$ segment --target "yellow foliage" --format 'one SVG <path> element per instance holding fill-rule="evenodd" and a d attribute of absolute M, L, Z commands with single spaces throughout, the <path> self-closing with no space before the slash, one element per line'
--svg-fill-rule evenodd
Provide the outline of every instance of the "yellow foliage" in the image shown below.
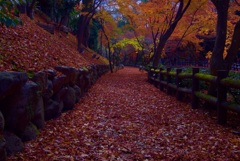
<path fill-rule="evenodd" d="M 212 55 L 212 52 L 210 51 L 206 54 L 205 58 L 209 59 L 209 61 Z"/>
<path fill-rule="evenodd" d="M 227 47 L 224 47 L 223 56 L 224 60 L 225 59 L 228 53 Z M 210 51 L 206 54 L 205 58 L 209 59 L 209 61 L 212 55 L 212 52 Z"/>
<path fill-rule="evenodd" d="M 226 46 L 224 47 L 223 58 L 225 59 L 228 53 L 228 50 Z"/>

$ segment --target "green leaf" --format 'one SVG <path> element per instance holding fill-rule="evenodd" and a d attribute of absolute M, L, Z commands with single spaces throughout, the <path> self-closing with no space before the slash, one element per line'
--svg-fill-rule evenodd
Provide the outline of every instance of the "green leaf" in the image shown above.
<path fill-rule="evenodd" d="M 13 25 L 13 23 L 12 19 L 8 18 L 7 18 L 5 22 L 6 26 L 9 27 Z"/>
<path fill-rule="evenodd" d="M 33 78 L 33 77 L 35 74 L 35 72 L 33 71 L 27 71 L 28 78 Z"/>

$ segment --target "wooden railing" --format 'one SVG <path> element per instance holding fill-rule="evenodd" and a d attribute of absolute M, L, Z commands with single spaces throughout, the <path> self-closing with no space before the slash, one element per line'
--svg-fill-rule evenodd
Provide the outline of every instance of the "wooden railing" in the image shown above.
<path fill-rule="evenodd" d="M 227 78 L 228 71 L 218 71 L 217 76 L 207 74 L 199 73 L 199 68 L 193 68 L 191 73 L 183 73 L 181 69 L 176 69 L 176 72 L 171 71 L 171 68 L 167 68 L 167 70 L 159 69 L 153 69 L 148 72 L 148 81 L 153 84 L 157 87 L 163 92 L 165 88 L 167 94 L 171 94 L 175 93 L 177 100 L 181 101 L 184 95 L 187 94 L 191 96 L 191 105 L 193 109 L 199 108 L 199 99 L 203 100 L 217 107 L 218 114 L 217 118 L 219 124 L 225 124 L 227 121 L 227 110 L 231 110 L 240 113 L 240 105 L 236 103 L 227 101 L 227 88 L 240 89 L 240 80 L 236 80 Z M 216 86 L 217 96 L 214 96 L 207 94 L 200 89 L 200 80 L 209 84 L 213 84 Z M 183 81 L 187 79 L 192 83 L 191 87 L 186 87 L 182 86 Z"/>

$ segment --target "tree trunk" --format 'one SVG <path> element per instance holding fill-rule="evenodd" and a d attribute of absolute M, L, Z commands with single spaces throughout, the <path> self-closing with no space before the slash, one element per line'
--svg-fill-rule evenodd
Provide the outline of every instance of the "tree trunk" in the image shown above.
<path fill-rule="evenodd" d="M 83 37 L 87 35 L 85 35 L 86 33 L 84 32 L 87 32 L 89 27 L 89 23 L 88 25 L 87 22 L 88 20 L 85 19 L 89 18 L 85 15 L 81 15 L 78 23 L 77 39 L 78 41 L 78 50 L 81 54 L 83 51 L 83 47 L 81 46 L 86 45 L 86 41 L 84 40 L 88 39 Z"/>
<path fill-rule="evenodd" d="M 26 4 L 26 12 L 28 17 L 33 20 L 34 18 L 34 8 L 36 1 L 36 0 L 31 1 L 33 2 L 28 2 L 30 1 L 28 0 Z"/>
<path fill-rule="evenodd" d="M 113 67 L 111 61 L 111 53 L 109 53 L 109 65 L 111 73 L 113 73 Z"/>
<path fill-rule="evenodd" d="M 225 60 L 227 65 L 227 70 L 231 70 L 233 62 L 237 55 L 238 50 L 239 52 L 240 46 L 240 22 L 239 20 L 236 24 L 236 26 L 235 26 L 233 35 L 231 45 L 228 51 L 228 52 L 227 56 Z"/>
<path fill-rule="evenodd" d="M 111 53 L 110 43 L 108 39 L 108 55 L 109 53 L 108 57 L 109 61 L 109 67 L 112 74 L 113 72 L 112 60 Z M 106 35 L 105 34 L 105 36 L 106 36 Z"/>
<path fill-rule="evenodd" d="M 212 55 L 211 59 L 210 66 L 210 71 L 212 75 L 216 75 L 217 71 L 220 70 L 227 70 L 228 72 L 231 70 L 233 62 L 237 55 L 237 53 L 240 47 L 240 21 L 238 21 L 235 27 L 231 45 L 229 49 L 226 57 L 225 60 L 221 57 L 223 57 L 223 53 L 221 53 L 217 50 L 219 53 L 217 53 L 221 56 L 219 56 L 214 59 Z M 215 96 L 217 95 L 216 89 L 216 85 L 215 84 L 211 84 L 208 91 L 208 94 Z M 223 59 L 220 59 L 221 58 Z"/>
<path fill-rule="evenodd" d="M 63 16 L 62 16 L 59 24 L 58 27 L 59 28 L 62 26 L 67 26 L 69 21 L 70 13 L 70 11 L 68 10 L 66 11 L 65 12 Z"/>
<path fill-rule="evenodd" d="M 100 38 L 100 50 L 99 54 L 103 56 L 103 41 L 102 43 L 103 40 L 102 33 L 101 31 Z"/>
<path fill-rule="evenodd" d="M 161 39 L 161 43 L 159 43 L 157 48 L 154 52 L 153 63 L 153 67 L 158 68 L 158 66 L 161 54 L 163 50 L 165 45 L 168 38 L 164 39 Z"/>
<path fill-rule="evenodd" d="M 84 33 L 83 38 L 83 42 L 82 42 L 85 47 L 88 47 L 88 41 L 90 36 L 90 32 L 89 29 L 90 31 L 90 26 L 89 26 L 91 19 L 92 18 L 87 18 L 86 23 L 84 28 L 84 32 L 83 35 Z"/>
<path fill-rule="evenodd" d="M 210 72 L 212 75 L 216 75 L 217 74 L 217 70 L 221 70 L 226 69 L 226 65 L 224 61 L 223 54 L 226 40 L 227 26 L 227 20 L 229 4 L 229 0 L 226 0 L 222 1 L 216 1 L 214 4 L 217 10 L 218 15 L 217 20 L 217 21 L 216 39 L 212 55 L 210 61 Z"/>
<path fill-rule="evenodd" d="M 227 69 L 227 65 L 223 57 L 224 49 L 226 40 L 227 28 L 227 18 L 228 14 L 229 2 L 231 0 L 226 0 L 222 1 L 212 0 L 212 1 L 215 6 L 217 10 L 217 21 L 216 36 L 216 40 L 214 46 L 214 47 L 210 61 L 210 74 L 215 75 L 216 77 L 218 69 L 219 70 L 225 70 Z M 218 95 L 217 94 L 216 88 L 216 84 L 211 83 L 208 90 L 208 94 L 214 96 Z"/>
<path fill-rule="evenodd" d="M 109 61 L 109 66 L 111 73 L 113 73 L 113 69 L 112 62 L 111 52 L 110 41 L 105 31 L 103 24 L 105 22 L 101 21 L 102 24 L 101 25 L 102 32 L 104 35 L 107 41 L 108 47 L 108 55 L 109 53 L 108 57 Z"/>
<path fill-rule="evenodd" d="M 24 14 L 26 13 L 26 5 L 24 4 L 20 4 L 22 5 L 18 5 L 17 7 L 19 11 L 19 13 Z"/>
<path fill-rule="evenodd" d="M 89 24 L 94 14 L 96 7 L 93 6 L 95 1 L 91 0 L 83 0 L 82 2 L 84 6 L 84 8 L 82 10 L 83 14 L 80 17 L 78 24 L 77 38 L 78 42 L 78 50 L 81 54 L 83 51 L 83 46 L 87 47 L 88 46 L 89 32 Z"/>

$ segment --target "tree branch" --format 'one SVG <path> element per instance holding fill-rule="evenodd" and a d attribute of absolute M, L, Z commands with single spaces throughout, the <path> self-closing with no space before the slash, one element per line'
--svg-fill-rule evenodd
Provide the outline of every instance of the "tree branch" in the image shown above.
<path fill-rule="evenodd" d="M 183 39 L 187 34 L 188 31 L 192 25 L 194 20 L 194 18 L 196 14 L 203 5 L 203 2 L 194 12 L 190 23 L 187 27 L 185 31 L 182 36 L 178 42 L 178 43 L 175 50 L 177 49 Z"/>
<path fill-rule="evenodd" d="M 228 53 L 226 57 L 225 61 L 229 62 L 229 64 L 233 64 L 232 63 L 236 57 L 236 55 L 240 47 L 240 35 L 239 37 L 240 33 L 240 19 L 236 24 L 235 26 L 233 35 L 231 45 L 228 51 Z M 229 68 L 231 68 L 230 66 Z"/>

